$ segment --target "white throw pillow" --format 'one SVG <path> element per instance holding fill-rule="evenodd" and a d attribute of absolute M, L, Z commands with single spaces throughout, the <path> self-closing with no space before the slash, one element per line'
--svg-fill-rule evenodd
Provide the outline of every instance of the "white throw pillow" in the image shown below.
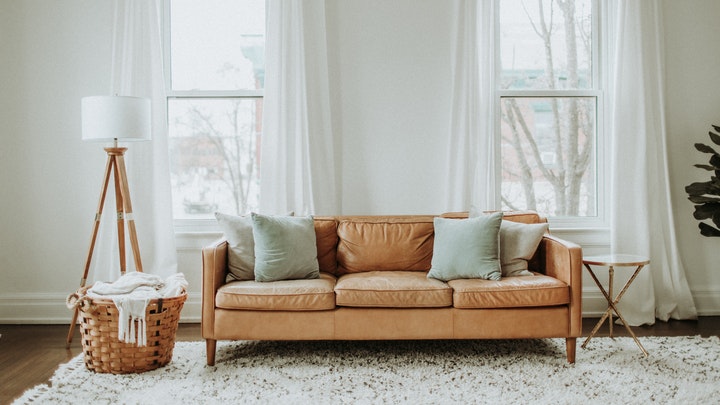
<path fill-rule="evenodd" d="M 499 235 L 500 243 L 500 252 L 502 276 L 505 277 L 509 276 L 532 275 L 528 270 L 528 261 L 532 258 L 548 228 L 548 223 L 529 224 L 519 223 L 505 220 L 501 223 Z"/>
<path fill-rule="evenodd" d="M 238 280 L 255 280 L 254 269 L 255 260 L 254 249 L 254 241 L 252 225 L 252 220 L 250 216 L 238 216 L 225 214 L 217 212 L 215 216 L 229 246 L 228 255 L 228 269 L 232 278 Z"/>
<path fill-rule="evenodd" d="M 502 272 L 503 277 L 512 276 L 533 275 L 528 269 L 528 262 L 532 257 L 537 249 L 542 239 L 543 235 L 547 233 L 549 227 L 549 223 L 527 224 L 503 220 L 501 224 L 499 235 L 500 245 L 500 256 Z M 469 217 L 476 217 L 484 214 L 472 205 L 469 212 Z"/>

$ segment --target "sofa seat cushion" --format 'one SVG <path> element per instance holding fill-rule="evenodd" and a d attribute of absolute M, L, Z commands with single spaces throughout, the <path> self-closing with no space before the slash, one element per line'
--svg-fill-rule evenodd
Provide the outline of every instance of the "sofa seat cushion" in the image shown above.
<path fill-rule="evenodd" d="M 337 277 L 321 271 L 319 279 L 286 280 L 270 282 L 258 282 L 251 280 L 230 282 L 220 287 L 216 295 L 216 307 L 226 309 L 304 311 L 313 310 L 327 310 L 335 308 L 335 296 L 334 289 Z"/>
<path fill-rule="evenodd" d="M 569 288 L 567 284 L 555 278 L 534 272 L 532 276 L 516 276 L 504 277 L 499 281 L 476 279 L 460 279 L 448 281 L 449 286 L 453 289 L 453 299 L 454 307 L 466 309 L 491 308 L 541 307 L 548 306 L 564 305 L 569 303 Z"/>
<path fill-rule="evenodd" d="M 427 277 L 426 272 L 408 271 L 373 271 L 369 272 L 346 274 L 339 278 L 335 287 L 337 306 L 356 307 L 418 308 L 431 307 L 447 307 L 452 305 L 452 290 L 445 282 Z"/>

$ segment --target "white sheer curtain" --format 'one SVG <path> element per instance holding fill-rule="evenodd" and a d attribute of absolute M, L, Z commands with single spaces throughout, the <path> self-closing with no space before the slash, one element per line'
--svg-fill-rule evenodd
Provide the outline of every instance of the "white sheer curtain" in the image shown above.
<path fill-rule="evenodd" d="M 267 22 L 266 39 L 266 54 L 263 132 L 261 151 L 260 210 L 269 213 L 282 213 L 293 211 L 297 214 L 340 214 L 340 196 L 336 189 L 335 160 L 335 150 L 331 122 L 328 78 L 325 9 L 324 0 L 268 0 L 266 7 Z"/>
<path fill-rule="evenodd" d="M 610 13 L 615 27 L 614 58 L 611 67 L 614 84 L 611 104 L 613 113 L 612 134 L 612 159 L 611 246 L 614 253 L 633 253 L 648 256 L 652 262 L 639 275 L 621 301 L 620 310 L 630 325 L 653 324 L 656 318 L 665 321 L 669 319 L 695 319 L 697 315 L 677 246 L 669 181 L 664 103 L 664 74 L 662 16 L 661 0 L 620 0 L 614 2 L 615 11 Z"/>
<path fill-rule="evenodd" d="M 161 0 L 116 0 L 114 18 L 112 76 L 111 94 L 151 98 L 152 112 L 152 140 L 148 142 L 135 142 L 127 145 L 126 160 L 131 199 L 138 236 L 143 268 L 145 272 L 166 276 L 177 271 L 177 260 L 173 226 L 169 168 L 162 53 L 161 42 Z M 92 268 L 96 280 L 115 281 L 119 276 L 119 265 L 116 227 L 113 214 L 114 208 L 114 196 L 110 186 Z M 127 271 L 135 270 L 130 246 L 126 243 Z"/>
<path fill-rule="evenodd" d="M 448 175 L 447 210 L 468 210 L 472 205 L 481 210 L 496 209 L 496 143 L 494 137 L 494 71 L 496 64 L 494 39 L 495 9 L 495 0 L 455 0 L 454 5 L 454 21 L 456 21 L 452 59 L 453 79 L 452 87 L 453 91 L 448 157 Z"/>

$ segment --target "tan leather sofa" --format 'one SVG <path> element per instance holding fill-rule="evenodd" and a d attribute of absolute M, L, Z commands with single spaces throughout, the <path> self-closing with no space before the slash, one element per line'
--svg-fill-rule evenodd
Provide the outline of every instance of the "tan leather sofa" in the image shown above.
<path fill-rule="evenodd" d="M 202 335 L 206 342 L 208 366 L 215 364 L 216 340 L 361 340 L 566 338 L 567 362 L 575 362 L 576 339 L 581 334 L 581 278 L 582 252 L 579 246 L 546 233 L 528 267 L 536 276 L 504 277 L 499 281 L 473 279 L 453 280 L 446 283 L 426 276 L 431 264 L 433 244 L 433 216 L 339 216 L 314 218 L 320 278 L 269 282 L 241 281 L 226 282 L 229 245 L 224 239 L 202 249 Z M 526 223 L 537 223 L 545 220 L 532 212 L 505 213 L 504 220 Z M 459 218 L 467 217 L 467 213 L 446 213 L 442 217 Z"/>

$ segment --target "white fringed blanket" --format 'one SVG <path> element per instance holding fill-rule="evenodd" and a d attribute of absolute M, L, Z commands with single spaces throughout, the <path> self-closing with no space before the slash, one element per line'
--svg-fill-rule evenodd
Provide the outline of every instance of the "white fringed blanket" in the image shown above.
<path fill-rule="evenodd" d="M 87 291 L 87 296 L 93 298 L 111 298 L 119 311 L 118 328 L 118 338 L 121 342 L 132 343 L 137 343 L 137 346 L 147 346 L 145 314 L 147 306 L 151 299 L 176 297 L 182 294 L 187 288 L 188 284 L 182 272 L 174 274 L 163 280 L 160 276 L 139 272 L 130 272 L 122 276 L 116 281 L 111 283 L 97 282 Z"/>

